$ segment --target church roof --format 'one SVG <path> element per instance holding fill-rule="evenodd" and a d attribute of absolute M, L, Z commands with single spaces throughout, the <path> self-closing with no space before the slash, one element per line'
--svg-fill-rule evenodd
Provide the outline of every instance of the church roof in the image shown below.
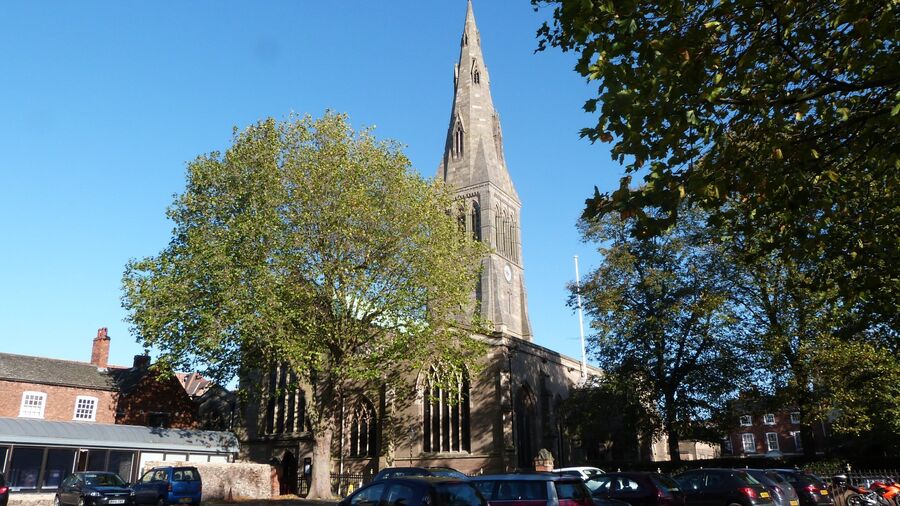
<path fill-rule="evenodd" d="M 455 82 L 454 99 L 446 141 L 444 154 L 437 176 L 455 188 L 462 189 L 487 183 L 492 184 L 517 203 L 519 199 L 506 166 L 503 148 L 499 116 L 494 108 L 490 88 L 490 78 L 481 47 L 480 34 L 477 27 L 471 0 L 469 0 L 464 28 L 460 43 L 460 57 L 455 69 Z"/>

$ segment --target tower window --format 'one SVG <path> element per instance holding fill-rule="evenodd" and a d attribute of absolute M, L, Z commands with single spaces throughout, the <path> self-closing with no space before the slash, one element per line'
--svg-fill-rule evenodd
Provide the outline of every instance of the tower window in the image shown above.
<path fill-rule="evenodd" d="M 453 145 L 453 157 L 457 159 L 462 158 L 464 154 L 464 133 L 461 125 L 457 124 L 456 128 L 454 132 Z"/>
<path fill-rule="evenodd" d="M 481 241 L 481 218 L 480 207 L 477 202 L 473 201 L 471 209 L 471 231 L 473 240 L 477 241 Z"/>
<path fill-rule="evenodd" d="M 477 61 L 473 60 L 472 65 L 471 74 L 472 78 L 472 82 L 475 84 L 480 84 L 480 71 L 477 64 Z"/>

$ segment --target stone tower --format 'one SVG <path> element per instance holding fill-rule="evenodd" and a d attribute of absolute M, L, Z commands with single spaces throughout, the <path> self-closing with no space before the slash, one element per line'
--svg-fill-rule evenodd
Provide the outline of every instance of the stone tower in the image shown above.
<path fill-rule="evenodd" d="M 492 323 L 496 332 L 531 341 L 532 335 L 528 313 L 521 248 L 520 221 L 521 203 L 508 172 L 504 157 L 500 121 L 491 98 L 489 73 L 485 64 L 471 0 L 469 0 L 462 37 L 459 61 L 455 68 L 454 98 L 443 157 L 437 175 L 455 189 L 459 200 L 458 216 L 462 227 L 476 239 L 486 242 L 493 250 L 484 261 L 484 269 L 475 297 L 480 301 L 482 316 Z"/>

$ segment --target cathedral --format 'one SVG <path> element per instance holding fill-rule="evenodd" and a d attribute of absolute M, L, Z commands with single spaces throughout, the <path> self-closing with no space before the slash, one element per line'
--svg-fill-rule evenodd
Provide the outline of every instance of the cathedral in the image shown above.
<path fill-rule="evenodd" d="M 336 438 L 332 472 L 371 473 L 388 466 L 447 466 L 469 473 L 491 473 L 530 469 L 540 448 L 550 449 L 558 466 L 581 463 L 585 451 L 564 437 L 557 411 L 559 402 L 588 374 L 599 374 L 598 370 L 534 343 L 528 312 L 520 227 L 521 203 L 505 162 L 500 118 L 493 105 L 488 72 L 472 6 L 469 0 L 454 75 L 454 98 L 438 177 L 454 188 L 460 203 L 459 224 L 475 239 L 489 244 L 493 251 L 485 257 L 481 280 L 474 292 L 484 319 L 493 325 L 492 334 L 474 336 L 490 345 L 477 374 L 458 376 L 455 389 L 446 392 L 433 383 L 434 376 L 442 373 L 434 369 L 410 376 L 417 394 L 407 402 L 398 403 L 384 390 L 342 406 L 344 422 Z M 312 449 L 303 422 L 303 391 L 251 405 L 246 411 L 242 450 L 245 458 L 263 463 L 275 459 L 283 465 L 285 475 L 296 476 Z M 274 391 L 293 380 L 290 371 L 272 370 L 267 386 Z"/>

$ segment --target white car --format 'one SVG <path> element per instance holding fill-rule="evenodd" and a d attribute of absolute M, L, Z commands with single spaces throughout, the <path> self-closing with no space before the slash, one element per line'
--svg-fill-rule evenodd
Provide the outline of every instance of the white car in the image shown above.
<path fill-rule="evenodd" d="M 552 471 L 555 473 L 580 477 L 582 480 L 586 480 L 597 474 L 603 474 L 603 470 L 595 467 L 583 466 L 577 466 L 575 467 L 570 467 L 555 469 Z"/>

